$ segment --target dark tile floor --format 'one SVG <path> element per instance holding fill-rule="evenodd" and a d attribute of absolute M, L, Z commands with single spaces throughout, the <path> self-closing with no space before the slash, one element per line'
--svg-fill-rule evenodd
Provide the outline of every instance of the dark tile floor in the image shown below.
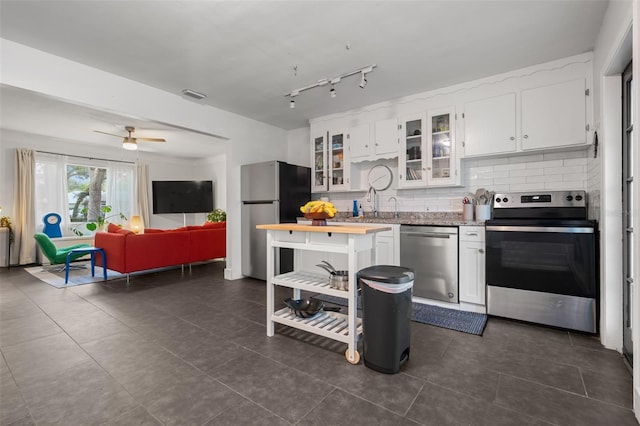
<path fill-rule="evenodd" d="M 345 345 L 281 326 L 273 338 L 265 337 L 265 283 L 253 280 L 224 281 L 221 261 L 192 267 L 191 273 L 175 270 L 137 276 L 128 285 L 122 280 L 58 289 L 38 281 L 20 268 L 0 271 L 0 424 L 115 425 L 417 425 L 637 425 L 632 409 L 632 379 L 618 353 L 604 349 L 593 337 L 490 317 L 484 335 L 480 337 L 412 322 L 412 356 L 399 375 L 383 375 L 361 365 L 349 365 L 344 358 Z M 290 291 L 283 291 L 277 298 L 286 298 Z"/>

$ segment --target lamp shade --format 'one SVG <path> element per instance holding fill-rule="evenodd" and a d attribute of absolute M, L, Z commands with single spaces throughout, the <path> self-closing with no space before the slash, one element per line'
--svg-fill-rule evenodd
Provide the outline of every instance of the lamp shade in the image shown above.
<path fill-rule="evenodd" d="M 141 217 L 136 215 L 137 216 L 132 216 L 130 222 L 130 226 L 132 231 L 137 234 L 145 232 L 144 231 L 144 225 L 142 220 Z"/>
<path fill-rule="evenodd" d="M 127 137 L 126 136 L 123 140 L 123 148 L 127 150 L 137 150 L 137 142 L 135 138 Z"/>

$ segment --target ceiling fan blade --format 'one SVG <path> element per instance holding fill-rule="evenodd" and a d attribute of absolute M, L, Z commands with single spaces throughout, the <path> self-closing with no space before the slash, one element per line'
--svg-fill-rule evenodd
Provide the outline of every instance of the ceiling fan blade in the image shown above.
<path fill-rule="evenodd" d="M 145 141 L 150 142 L 166 142 L 166 140 L 162 138 L 152 138 L 136 137 L 137 140 Z"/>
<path fill-rule="evenodd" d="M 126 137 L 126 136 L 114 134 L 97 130 L 93 130 L 94 132 L 108 135 L 113 136 L 120 138 Z"/>

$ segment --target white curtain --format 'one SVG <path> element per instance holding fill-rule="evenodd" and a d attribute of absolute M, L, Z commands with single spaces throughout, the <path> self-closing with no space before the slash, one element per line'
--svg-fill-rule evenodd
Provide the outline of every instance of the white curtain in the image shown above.
<path fill-rule="evenodd" d="M 36 229 L 40 231 L 43 227 L 42 217 L 49 213 L 56 213 L 60 215 L 62 219 L 60 226 L 64 236 L 70 235 L 70 215 L 67 182 L 67 170 L 68 156 L 40 153 L 36 152 L 35 155 L 36 164 L 35 169 L 35 213 Z"/>
<path fill-rule="evenodd" d="M 18 252 L 18 264 L 25 264 L 34 263 L 36 259 L 36 243 L 33 236 L 35 232 L 35 158 L 33 150 L 16 148 L 16 169 L 15 206 L 14 210 L 16 219 L 15 224 L 15 230 L 14 253 Z"/>
<path fill-rule="evenodd" d="M 134 185 L 135 173 L 133 165 L 119 162 L 113 162 L 109 161 L 107 165 L 106 190 L 106 204 L 111 206 L 112 211 L 111 215 L 123 213 L 129 220 L 134 213 L 135 208 L 134 189 Z M 108 221 L 120 224 L 124 224 L 124 222 L 115 216 Z"/>
<path fill-rule="evenodd" d="M 144 226 L 149 227 L 150 223 L 149 200 L 149 195 L 148 188 L 149 180 L 148 165 L 143 163 L 138 162 L 136 165 L 136 184 L 137 192 L 136 196 L 137 208 L 137 214 L 141 216 Z"/>

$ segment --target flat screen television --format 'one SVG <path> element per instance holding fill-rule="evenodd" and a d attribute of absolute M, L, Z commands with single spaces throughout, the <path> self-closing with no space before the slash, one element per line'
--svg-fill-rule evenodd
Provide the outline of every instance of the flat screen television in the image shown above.
<path fill-rule="evenodd" d="M 204 213 L 213 211 L 213 181 L 152 181 L 153 214 L 178 213 Z"/>

